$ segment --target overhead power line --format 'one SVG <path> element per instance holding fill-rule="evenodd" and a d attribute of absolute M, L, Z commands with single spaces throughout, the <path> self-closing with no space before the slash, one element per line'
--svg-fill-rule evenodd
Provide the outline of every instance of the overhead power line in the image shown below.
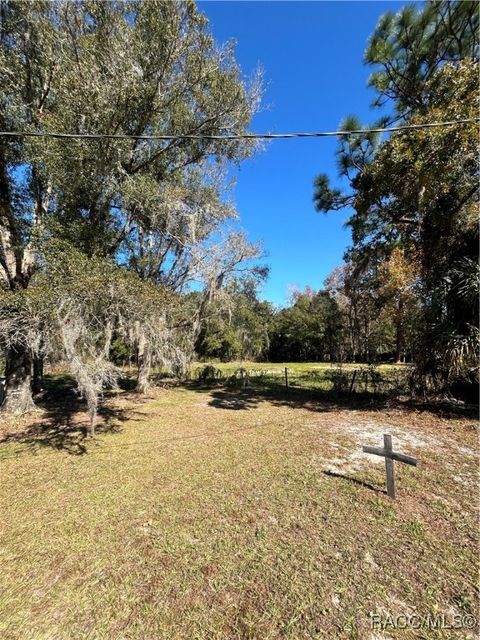
<path fill-rule="evenodd" d="M 138 135 L 95 133 L 69 133 L 38 131 L 0 131 L 0 137 L 26 137 L 93 140 L 99 139 L 120 140 L 166 141 L 175 140 L 218 140 L 269 139 L 313 138 L 328 137 L 340 137 L 371 133 L 377 133 L 398 132 L 451 126 L 470 123 L 479 122 L 480 117 L 449 121 L 403 125 L 392 127 L 349 130 L 310 132 L 280 133 L 251 133 L 216 135 L 212 134 L 171 134 L 149 135 Z"/>

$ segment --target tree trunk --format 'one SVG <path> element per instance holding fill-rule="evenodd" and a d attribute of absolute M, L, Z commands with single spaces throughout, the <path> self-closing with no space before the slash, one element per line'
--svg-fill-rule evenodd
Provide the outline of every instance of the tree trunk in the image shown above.
<path fill-rule="evenodd" d="M 103 351 L 105 360 L 109 360 L 111 346 L 113 334 L 112 325 L 112 321 L 108 318 L 105 325 L 105 339 Z"/>
<path fill-rule="evenodd" d="M 9 414 L 19 415 L 25 413 L 34 409 L 35 407 L 32 396 L 31 386 L 32 368 L 32 356 L 30 350 L 23 345 L 18 344 L 9 348 L 7 352 L 5 372 L 6 379 L 5 396 L 5 400 L 2 406 L 2 411 Z"/>
<path fill-rule="evenodd" d="M 44 361 L 44 357 L 40 355 L 35 355 L 33 359 L 33 373 L 32 390 L 34 394 L 38 393 L 42 390 L 43 386 L 43 377 Z"/>
<path fill-rule="evenodd" d="M 144 334 L 140 335 L 138 346 L 138 375 L 136 388 L 136 392 L 143 394 L 147 392 L 149 387 L 149 377 L 151 366 L 151 354 L 150 349 L 146 341 Z"/>
<path fill-rule="evenodd" d="M 401 363 L 404 349 L 404 342 L 403 319 L 403 302 L 400 300 L 398 305 L 396 321 L 396 338 L 395 363 Z"/>

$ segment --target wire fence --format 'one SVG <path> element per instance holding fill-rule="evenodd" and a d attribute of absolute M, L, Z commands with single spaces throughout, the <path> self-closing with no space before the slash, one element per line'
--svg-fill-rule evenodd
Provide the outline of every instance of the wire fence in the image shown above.
<path fill-rule="evenodd" d="M 250 389 L 261 388 L 275 390 L 315 390 L 335 394 L 366 394 L 395 396 L 410 395 L 412 391 L 413 380 L 411 368 L 407 366 L 395 367 L 381 367 L 373 365 L 361 365 L 357 367 L 337 365 L 322 368 L 300 369 L 286 367 L 280 368 L 252 368 L 240 367 L 233 371 L 224 370 L 211 364 L 195 367 L 191 375 L 191 380 L 204 384 L 211 385 L 220 384 L 242 389 Z"/>

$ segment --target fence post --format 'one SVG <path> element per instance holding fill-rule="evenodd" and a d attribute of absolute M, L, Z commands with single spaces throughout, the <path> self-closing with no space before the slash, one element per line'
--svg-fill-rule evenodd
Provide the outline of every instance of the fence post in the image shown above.
<path fill-rule="evenodd" d="M 353 375 L 352 380 L 350 385 L 349 394 L 351 394 L 353 390 L 355 380 L 357 373 L 357 369 L 355 369 L 353 373 Z"/>
<path fill-rule="evenodd" d="M 285 367 L 285 382 L 286 390 L 290 389 L 289 388 L 288 373 L 288 369 L 289 368 Z"/>

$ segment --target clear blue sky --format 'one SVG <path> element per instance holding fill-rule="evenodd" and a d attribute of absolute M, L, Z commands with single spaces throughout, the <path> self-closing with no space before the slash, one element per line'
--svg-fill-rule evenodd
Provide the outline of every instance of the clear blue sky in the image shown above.
<path fill-rule="evenodd" d="M 198 2 L 199 9 L 208 16 L 215 39 L 221 43 L 233 38 L 237 41 L 236 57 L 245 75 L 249 75 L 259 64 L 263 67 L 265 76 L 264 110 L 255 117 L 251 127 L 253 131 L 289 132 L 337 129 L 342 117 L 354 113 L 367 122 L 379 115 L 369 108 L 374 94 L 366 86 L 369 70 L 362 62 L 364 49 L 380 15 L 389 10 L 397 11 L 405 2 L 296 2 L 246 2 L 214 0 Z M 326 276 L 341 261 L 345 248 L 350 244 L 350 232 L 342 226 L 348 215 L 343 213 L 317 214 L 312 205 L 313 179 L 319 172 L 336 175 L 335 155 L 336 143 L 334 139 L 273 141 L 253 159 L 242 164 L 238 172 L 235 199 L 242 225 L 251 240 L 262 240 L 268 255 L 266 261 L 272 270 L 261 296 L 277 304 L 286 304 L 289 285 L 321 287 Z"/>

